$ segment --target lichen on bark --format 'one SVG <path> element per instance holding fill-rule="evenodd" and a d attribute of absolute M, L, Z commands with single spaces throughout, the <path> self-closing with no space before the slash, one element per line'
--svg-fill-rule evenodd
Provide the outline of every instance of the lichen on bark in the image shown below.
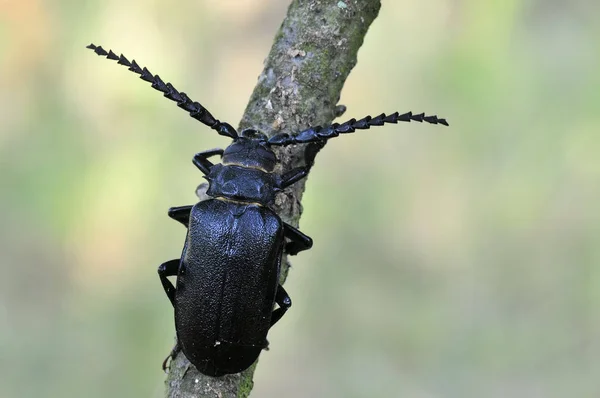
<path fill-rule="evenodd" d="M 251 127 L 270 135 L 280 132 L 298 132 L 310 126 L 330 124 L 342 110 L 338 103 L 343 85 L 357 60 L 357 54 L 369 27 L 379 12 L 381 0 L 294 0 L 289 7 L 286 17 L 277 33 L 272 47 L 240 123 L 240 129 Z M 213 378 L 200 374 L 181 352 L 171 363 L 166 382 L 166 396 L 170 398 L 246 398 L 251 392 L 253 385 L 252 377 L 257 364 L 239 374 Z M 300 203 L 305 184 L 304 179 L 279 194 L 274 209 L 284 221 L 297 227 L 302 210 Z M 304 145 L 280 148 L 277 153 L 280 163 L 276 172 L 280 173 L 312 161 L 321 146 L 313 147 L 312 156 L 306 160 Z M 284 257 L 281 278 L 281 284 L 285 281 L 289 264 Z"/>

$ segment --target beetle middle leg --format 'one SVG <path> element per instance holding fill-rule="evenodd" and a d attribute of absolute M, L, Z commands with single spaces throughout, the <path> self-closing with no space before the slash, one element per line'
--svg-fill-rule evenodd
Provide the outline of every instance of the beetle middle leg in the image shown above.
<path fill-rule="evenodd" d="M 308 236 L 303 233 L 299 230 L 284 222 L 284 234 L 286 238 L 291 240 L 286 244 L 285 249 L 286 253 L 290 255 L 296 255 L 298 252 L 310 249 L 312 247 L 313 243 L 312 239 Z"/>
<path fill-rule="evenodd" d="M 180 259 L 175 259 L 166 262 L 162 264 L 158 267 L 158 274 L 162 285 L 164 289 L 166 294 L 174 307 L 175 304 L 175 288 L 171 282 L 166 278 L 169 276 L 176 276 L 178 272 L 180 263 Z"/>
<path fill-rule="evenodd" d="M 218 148 L 197 153 L 192 160 L 194 164 L 203 174 L 208 175 L 210 171 L 214 164 L 207 159 L 211 157 L 217 155 L 222 156 L 225 150 Z"/>
<path fill-rule="evenodd" d="M 187 228 L 189 223 L 189 218 L 191 210 L 193 206 L 191 205 L 186 205 L 188 206 L 171 207 L 168 211 L 169 217 L 181 223 Z"/>
<path fill-rule="evenodd" d="M 275 300 L 276 304 L 280 307 L 272 312 L 271 321 L 271 327 L 278 321 L 279 321 L 286 311 L 290 308 L 292 303 L 291 299 L 285 290 L 281 285 L 278 285 Z"/>

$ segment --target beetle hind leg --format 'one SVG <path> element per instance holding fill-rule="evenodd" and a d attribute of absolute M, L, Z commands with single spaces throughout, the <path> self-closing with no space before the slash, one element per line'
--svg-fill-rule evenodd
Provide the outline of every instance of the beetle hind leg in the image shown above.
<path fill-rule="evenodd" d="M 170 365 L 169 361 L 170 362 L 171 362 L 176 358 L 177 354 L 181 351 L 181 347 L 177 341 L 175 345 L 173 348 L 170 353 L 164 360 L 162 364 L 162 369 L 165 373 Z"/>
<path fill-rule="evenodd" d="M 162 285 L 164 289 L 166 294 L 174 307 L 175 304 L 175 288 L 171 282 L 166 278 L 169 276 L 176 276 L 179 269 L 180 259 L 174 259 L 164 263 L 159 266 L 157 271 Z"/>
<path fill-rule="evenodd" d="M 276 294 L 275 301 L 280 307 L 272 312 L 271 321 L 271 327 L 280 320 L 285 313 L 292 305 L 291 299 L 285 290 L 281 285 L 278 285 L 277 293 Z"/>
<path fill-rule="evenodd" d="M 175 259 L 166 262 L 162 264 L 158 267 L 158 273 L 160 280 L 165 292 L 173 306 L 175 305 L 175 292 L 176 290 L 172 283 L 166 277 L 172 276 L 176 276 L 178 273 L 180 263 L 180 259 Z M 174 359 L 181 349 L 178 340 L 170 353 L 165 359 L 162 364 L 162 369 L 166 372 L 169 361 Z"/>

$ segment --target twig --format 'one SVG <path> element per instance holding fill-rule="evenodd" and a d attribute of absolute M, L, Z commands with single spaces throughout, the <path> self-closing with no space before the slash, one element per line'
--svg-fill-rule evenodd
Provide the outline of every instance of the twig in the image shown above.
<path fill-rule="evenodd" d="M 312 125 L 327 125 L 344 110 L 342 106 L 336 106 L 345 80 L 356 63 L 357 54 L 369 27 L 379 12 L 381 0 L 293 0 L 289 8 L 287 15 L 276 36 L 271 50 L 240 124 L 240 129 L 251 127 L 262 131 L 270 136 L 280 132 L 298 132 Z M 181 353 L 172 361 L 166 383 L 166 396 L 170 398 L 247 398 L 253 386 L 252 378 L 256 364 L 240 374 L 214 378 L 201 375 L 187 360 Z M 280 194 L 276 203 L 275 210 L 284 221 L 297 227 L 302 209 L 300 202 L 304 188 L 304 179 Z M 305 164 L 305 149 L 302 145 L 281 148 L 278 154 L 283 171 Z M 288 262 L 284 258 L 282 273 L 282 284 L 287 275 Z M 317 145 L 312 147 L 310 163 L 321 147 Z"/>

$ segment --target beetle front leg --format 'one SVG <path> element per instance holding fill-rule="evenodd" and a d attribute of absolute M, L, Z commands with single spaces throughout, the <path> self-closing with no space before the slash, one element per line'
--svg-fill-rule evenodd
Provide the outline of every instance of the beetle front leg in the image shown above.
<path fill-rule="evenodd" d="M 280 307 L 272 312 L 271 323 L 271 327 L 280 320 L 285 313 L 291 306 L 291 299 L 285 290 L 281 285 L 278 285 L 275 300 L 276 304 Z"/>
<path fill-rule="evenodd" d="M 305 166 L 295 168 L 288 172 L 280 176 L 278 188 L 283 189 L 289 186 L 302 179 L 307 177 L 314 163 L 315 156 L 324 145 L 326 141 L 321 141 L 309 144 L 305 150 Z"/>
<path fill-rule="evenodd" d="M 208 175 L 210 171 L 214 164 L 208 160 L 208 158 L 217 155 L 222 156 L 225 150 L 218 148 L 197 153 L 192 160 L 194 164 L 203 174 Z"/>
<path fill-rule="evenodd" d="M 304 167 L 300 167 L 293 169 L 281 176 L 278 186 L 279 189 L 283 189 L 289 186 L 302 179 L 307 177 L 310 167 L 305 165 Z"/>
<path fill-rule="evenodd" d="M 176 276 L 178 273 L 180 263 L 180 259 L 175 259 L 166 262 L 162 264 L 158 267 L 158 274 L 162 285 L 164 289 L 166 294 L 174 307 L 175 305 L 175 288 L 171 282 L 166 278 L 169 276 Z"/>
<path fill-rule="evenodd" d="M 286 238 L 291 240 L 286 244 L 285 249 L 286 253 L 290 255 L 296 255 L 298 252 L 310 249 L 312 247 L 313 243 L 312 239 L 308 236 L 303 233 L 299 230 L 284 222 L 284 234 Z"/>

